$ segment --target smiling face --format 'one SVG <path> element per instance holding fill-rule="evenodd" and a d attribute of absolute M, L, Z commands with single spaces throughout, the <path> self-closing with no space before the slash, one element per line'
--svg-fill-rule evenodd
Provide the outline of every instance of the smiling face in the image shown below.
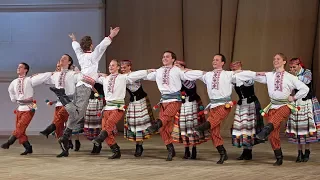
<path fill-rule="evenodd" d="M 220 55 L 215 55 L 213 58 L 212 65 L 213 69 L 222 69 L 222 68 L 225 63 L 222 59 L 222 56 Z"/>
<path fill-rule="evenodd" d="M 119 73 L 120 67 L 118 64 L 119 63 L 115 60 L 111 60 L 110 64 L 109 65 L 109 73 L 111 74 L 115 74 Z"/>
<path fill-rule="evenodd" d="M 168 66 L 173 65 L 173 64 L 176 59 L 171 55 L 173 54 L 169 52 L 165 52 L 163 55 L 162 60 L 162 62 L 164 66 Z"/>
<path fill-rule="evenodd" d="M 284 67 L 286 63 L 286 58 L 285 60 L 284 55 L 278 54 L 276 54 L 273 59 L 273 65 L 275 69 L 284 68 Z"/>
<path fill-rule="evenodd" d="M 23 64 L 19 64 L 17 68 L 17 74 L 20 76 L 25 76 L 26 75 L 28 71 L 27 67 Z"/>
<path fill-rule="evenodd" d="M 125 63 L 121 63 L 121 72 L 124 74 L 126 74 L 130 72 L 131 70 L 131 66 L 129 64 Z"/>

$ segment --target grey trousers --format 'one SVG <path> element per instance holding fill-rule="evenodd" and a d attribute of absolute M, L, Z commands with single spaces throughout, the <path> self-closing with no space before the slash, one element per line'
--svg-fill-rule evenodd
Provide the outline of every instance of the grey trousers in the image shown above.
<path fill-rule="evenodd" d="M 66 128 L 64 134 L 67 133 L 69 136 L 69 132 L 66 132 L 67 129 L 75 130 L 84 123 L 84 118 L 87 107 L 89 103 L 89 99 L 91 94 L 92 89 L 84 85 L 82 85 L 75 88 L 75 93 L 73 99 L 73 101 L 66 105 L 65 108 L 69 115 L 68 120 L 66 124 Z"/>

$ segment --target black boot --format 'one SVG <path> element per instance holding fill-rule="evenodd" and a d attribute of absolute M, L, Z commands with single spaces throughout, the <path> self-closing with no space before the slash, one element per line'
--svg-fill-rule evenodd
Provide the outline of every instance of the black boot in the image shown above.
<path fill-rule="evenodd" d="M 25 149 L 25 151 L 19 155 L 25 155 L 33 153 L 33 150 L 31 144 L 30 145 L 29 141 L 27 141 L 23 143 L 23 145 Z"/>
<path fill-rule="evenodd" d="M 266 141 L 268 137 L 269 134 L 273 131 L 274 127 L 272 123 L 269 123 L 265 126 L 264 127 L 259 134 L 256 135 L 257 141 L 262 140 L 262 141 Z"/>
<path fill-rule="evenodd" d="M 211 125 L 209 121 L 206 121 L 206 122 L 196 127 L 195 126 L 195 130 L 199 132 L 199 133 L 203 133 L 205 131 L 210 129 L 211 127 Z"/>
<path fill-rule="evenodd" d="M 157 120 L 154 124 L 147 128 L 147 129 L 150 133 L 154 133 L 158 131 L 162 126 L 163 125 L 161 120 L 159 119 L 157 119 Z"/>
<path fill-rule="evenodd" d="M 218 146 L 216 147 L 220 155 L 220 158 L 218 162 L 217 160 L 217 164 L 223 164 L 224 162 L 224 161 L 228 160 L 227 152 L 226 151 L 223 145 Z"/>
<path fill-rule="evenodd" d="M 11 135 L 6 143 L 2 144 L 1 147 L 1 148 L 5 149 L 9 149 L 10 145 L 14 144 L 14 143 L 17 139 L 15 136 Z"/>
<path fill-rule="evenodd" d="M 309 149 L 305 149 L 305 154 L 304 155 L 303 162 L 308 162 L 310 154 L 310 150 Z"/>
<path fill-rule="evenodd" d="M 243 151 L 241 155 L 236 159 L 238 160 L 244 160 L 244 158 L 247 154 L 247 149 L 243 149 Z"/>
<path fill-rule="evenodd" d="M 190 152 L 189 147 L 185 147 L 185 151 L 183 159 L 189 159 L 191 155 Z"/>
<path fill-rule="evenodd" d="M 93 148 L 91 152 L 91 154 L 96 154 L 96 153 L 98 146 L 97 147 L 94 143 Z"/>
<path fill-rule="evenodd" d="M 81 146 L 81 144 L 79 140 L 75 140 L 75 151 L 79 151 L 79 150 Z"/>
<path fill-rule="evenodd" d="M 108 135 L 107 131 L 103 130 L 101 130 L 99 135 L 94 139 L 93 138 L 92 143 L 96 145 L 97 146 L 101 145 L 104 140 L 108 137 Z"/>
<path fill-rule="evenodd" d="M 101 143 L 97 148 L 96 150 L 96 154 L 100 154 L 102 147 Z"/>
<path fill-rule="evenodd" d="M 143 151 L 143 146 L 139 144 L 136 144 L 136 150 L 134 156 L 136 157 L 140 157 L 142 155 Z"/>
<path fill-rule="evenodd" d="M 110 146 L 111 149 L 114 154 L 111 156 L 107 158 L 109 159 L 120 159 L 121 155 L 120 148 L 117 144 L 113 144 L 115 145 Z"/>
<path fill-rule="evenodd" d="M 73 149 L 74 145 L 73 146 L 72 140 L 70 140 L 68 141 L 69 145 L 69 149 Z"/>
<path fill-rule="evenodd" d="M 303 162 L 304 160 L 304 156 L 302 152 L 302 150 L 298 150 L 298 155 L 296 161 L 297 162 Z"/>
<path fill-rule="evenodd" d="M 59 99 L 60 101 L 63 105 L 64 106 L 70 103 L 71 101 L 67 95 L 65 93 L 65 89 L 62 88 L 60 89 L 54 87 L 50 87 L 49 89 L 54 92 Z"/>
<path fill-rule="evenodd" d="M 167 145 L 166 146 L 168 151 L 168 155 L 166 161 L 172 161 L 172 160 L 175 155 L 175 151 L 174 147 L 172 143 L 171 143 Z"/>
<path fill-rule="evenodd" d="M 193 146 L 192 150 L 191 159 L 196 159 L 197 155 L 197 153 L 196 146 Z"/>
<path fill-rule="evenodd" d="M 280 149 L 274 150 L 274 153 L 277 160 L 273 165 L 275 166 L 279 166 L 282 165 L 283 161 L 283 157 L 281 147 Z"/>
<path fill-rule="evenodd" d="M 56 130 L 56 128 L 55 124 L 52 124 L 50 125 L 44 130 L 39 133 L 41 134 L 47 137 L 47 139 L 49 135 Z"/>
<path fill-rule="evenodd" d="M 246 156 L 244 156 L 244 160 L 252 160 L 252 149 L 247 149 L 246 152 L 247 150 Z"/>
<path fill-rule="evenodd" d="M 60 137 L 58 141 L 58 143 L 59 143 L 62 150 L 62 151 L 63 152 L 56 156 L 58 157 L 67 157 L 69 154 L 69 147 L 70 149 L 69 140 L 70 136 L 71 138 L 72 130 L 68 128 L 66 128 L 64 132 L 63 136 Z"/>

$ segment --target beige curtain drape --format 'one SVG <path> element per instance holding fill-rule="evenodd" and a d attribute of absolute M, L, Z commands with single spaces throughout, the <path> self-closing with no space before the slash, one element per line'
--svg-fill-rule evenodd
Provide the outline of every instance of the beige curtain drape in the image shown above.
<path fill-rule="evenodd" d="M 320 83 L 317 79 L 320 74 L 320 65 L 319 61 L 320 55 L 319 38 L 319 0 L 196 0 L 106 0 L 106 18 L 107 26 L 120 26 L 121 30 L 118 37 L 116 37 L 112 45 L 108 50 L 107 57 L 108 62 L 112 59 L 132 59 L 134 69 L 156 68 L 161 66 L 161 58 L 164 50 L 173 50 L 179 58 L 185 60 L 189 68 L 209 71 L 212 70 L 211 62 L 214 54 L 221 53 L 228 58 L 224 69 L 228 69 L 230 62 L 238 60 L 242 61 L 244 68 L 256 71 L 270 71 L 272 67 L 272 60 L 275 53 L 282 52 L 289 58 L 301 57 L 306 67 L 313 70 L 314 88 L 318 97 L 320 98 Z M 160 94 L 154 82 L 144 82 L 144 88 L 147 92 L 153 105 L 159 100 Z M 256 83 L 256 93 L 264 107 L 269 101 L 265 85 Z M 223 135 L 230 135 L 230 131 L 233 121 L 233 112 L 222 125 Z M 205 104 L 209 101 L 206 90 L 202 82 L 198 82 L 198 92 Z"/>

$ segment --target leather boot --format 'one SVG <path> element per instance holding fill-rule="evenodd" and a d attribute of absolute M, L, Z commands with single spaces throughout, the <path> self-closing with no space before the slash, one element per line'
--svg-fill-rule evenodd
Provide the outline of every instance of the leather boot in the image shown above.
<path fill-rule="evenodd" d="M 227 152 L 226 151 L 223 145 L 218 146 L 216 147 L 220 155 L 220 158 L 218 162 L 217 160 L 217 164 L 223 164 L 224 162 L 224 161 L 228 160 Z"/>
<path fill-rule="evenodd" d="M 81 146 L 81 144 L 79 140 L 75 140 L 75 151 L 79 151 Z"/>
<path fill-rule="evenodd" d="M 142 155 L 143 151 L 143 146 L 139 144 L 136 144 L 136 150 L 134 156 L 136 157 L 140 157 Z"/>
<path fill-rule="evenodd" d="M 298 150 L 298 155 L 296 161 L 297 162 L 303 162 L 304 160 L 304 156 L 302 152 L 302 150 Z"/>
<path fill-rule="evenodd" d="M 162 126 L 163 125 L 161 120 L 159 119 L 157 119 L 157 120 L 154 124 L 147 128 L 147 129 L 150 133 L 154 133 L 158 131 Z"/>
<path fill-rule="evenodd" d="M 247 154 L 247 149 L 243 149 L 243 151 L 241 155 L 236 159 L 238 160 L 244 160 L 244 158 Z"/>
<path fill-rule="evenodd" d="M 274 150 L 275 158 L 276 156 L 276 162 L 272 165 L 276 166 L 279 166 L 283 164 L 283 157 L 281 147 L 280 149 Z"/>
<path fill-rule="evenodd" d="M 246 152 L 247 150 L 246 155 L 246 157 L 245 155 L 244 160 L 252 160 L 252 149 L 247 149 Z"/>
<path fill-rule="evenodd" d="M 189 147 L 185 147 L 185 151 L 183 159 L 189 159 L 191 155 L 190 152 Z"/>
<path fill-rule="evenodd" d="M 307 162 L 309 159 L 310 154 L 310 150 L 309 149 L 305 149 L 305 156 L 304 154 L 303 162 Z"/>
<path fill-rule="evenodd" d="M 191 159 L 196 159 L 197 155 L 197 151 L 196 146 L 193 146 L 192 150 Z"/>
<path fill-rule="evenodd" d="M 272 123 L 269 123 L 265 126 L 264 127 L 259 134 L 256 135 L 256 138 L 259 140 L 266 141 L 270 133 L 273 131 L 274 127 Z"/>
<path fill-rule="evenodd" d="M 6 143 L 2 144 L 1 147 L 1 148 L 5 149 L 9 149 L 9 148 L 13 143 L 14 145 L 14 142 L 18 139 L 13 135 L 11 135 Z"/>
<path fill-rule="evenodd" d="M 101 130 L 99 135 L 94 139 L 93 138 L 92 143 L 96 145 L 97 146 L 101 145 L 104 140 L 108 137 L 108 135 L 107 131 L 103 130 Z"/>
<path fill-rule="evenodd" d="M 108 159 L 120 159 L 121 155 L 120 148 L 117 144 L 113 144 L 115 145 L 110 146 L 111 150 L 112 150 L 113 154 L 112 156 L 108 157 Z"/>
<path fill-rule="evenodd" d="M 19 155 L 25 155 L 33 153 L 33 150 L 31 144 L 30 145 L 29 141 L 27 141 L 23 143 L 23 145 L 25 149 L 25 151 Z"/>
<path fill-rule="evenodd" d="M 172 161 L 172 160 L 175 155 L 175 151 L 174 147 L 172 143 L 169 144 L 165 146 L 167 146 L 168 154 L 166 161 Z"/>
<path fill-rule="evenodd" d="M 62 88 L 60 89 L 54 87 L 50 87 L 49 89 L 54 92 L 59 99 L 60 101 L 63 105 L 64 106 L 70 103 L 71 101 L 67 95 L 66 96 L 65 89 Z"/>
<path fill-rule="evenodd" d="M 50 124 L 46 129 L 40 132 L 40 134 L 41 134 L 47 137 L 47 139 L 49 135 L 56 130 L 56 125 L 54 124 Z"/>

